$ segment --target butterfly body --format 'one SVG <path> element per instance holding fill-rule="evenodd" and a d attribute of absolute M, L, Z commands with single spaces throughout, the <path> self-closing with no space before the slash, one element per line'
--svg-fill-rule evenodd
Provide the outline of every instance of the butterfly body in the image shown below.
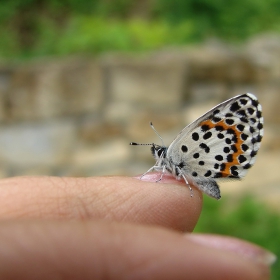
<path fill-rule="evenodd" d="M 260 105 L 257 99 L 253 94 L 247 93 L 232 98 L 218 105 L 189 125 L 185 127 L 168 147 L 152 144 L 151 151 L 156 160 L 156 164 L 148 171 L 154 170 L 161 171 L 163 176 L 165 170 L 178 179 L 183 178 L 189 186 L 192 184 L 208 195 L 217 199 L 221 198 L 219 187 L 217 182 L 231 179 L 234 180 L 243 178 L 254 163 L 263 135 L 263 119 Z"/>
<path fill-rule="evenodd" d="M 161 146 L 153 146 L 151 149 L 154 156 L 156 160 L 156 164 L 151 168 L 156 171 L 161 171 L 163 175 L 166 170 L 173 175 L 179 181 L 182 177 L 189 186 L 194 185 L 202 191 L 212 197 L 219 199 L 220 197 L 220 191 L 219 187 L 216 182 L 216 181 L 210 178 L 206 179 L 202 176 L 198 174 L 193 178 L 192 171 L 193 169 L 190 163 L 183 157 L 179 155 L 177 156 L 173 154 L 168 156 L 167 157 L 168 148 Z M 149 173 L 152 170 L 148 170 Z M 164 149 L 164 152 L 161 151 Z"/>

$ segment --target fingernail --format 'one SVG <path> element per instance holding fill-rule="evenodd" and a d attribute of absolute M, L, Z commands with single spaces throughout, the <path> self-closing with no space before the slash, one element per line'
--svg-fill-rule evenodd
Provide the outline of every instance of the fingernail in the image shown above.
<path fill-rule="evenodd" d="M 160 181 L 159 180 L 161 176 L 161 173 L 159 172 L 152 172 L 148 173 L 143 176 L 142 175 L 134 176 L 134 178 L 144 181 L 150 182 L 171 183 L 180 183 L 181 181 L 176 180 L 174 176 L 171 174 L 169 174 L 167 173 L 163 175 Z"/>
<path fill-rule="evenodd" d="M 230 237 L 226 237 L 217 235 L 199 234 L 187 234 L 187 238 L 193 241 L 209 247 L 231 251 L 255 262 L 265 264 L 263 265 L 271 266 L 277 259 L 276 255 L 271 252 L 256 245 L 236 238 Z"/>

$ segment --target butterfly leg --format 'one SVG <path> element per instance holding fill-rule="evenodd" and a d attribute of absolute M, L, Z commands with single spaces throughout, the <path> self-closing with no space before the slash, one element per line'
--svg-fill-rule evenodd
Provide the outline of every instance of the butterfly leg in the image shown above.
<path fill-rule="evenodd" d="M 160 166 L 155 165 L 152 167 L 143 174 L 141 175 L 140 179 L 141 181 L 143 177 L 150 172 L 154 171 L 152 170 L 161 171 L 161 177 L 157 180 L 155 181 L 157 182 L 161 181 L 164 173 L 166 169 L 164 165 L 163 167 Z"/>
<path fill-rule="evenodd" d="M 177 166 L 176 167 L 176 168 L 178 172 L 178 177 L 183 177 L 183 178 L 185 181 L 187 185 L 188 186 L 191 193 L 191 197 L 193 197 L 193 190 L 188 181 L 186 177 L 182 172 L 180 168 Z"/>
<path fill-rule="evenodd" d="M 148 173 L 154 170 L 155 168 L 155 166 L 152 166 L 151 168 L 141 175 L 140 179 L 141 181 L 143 177 Z"/>
<path fill-rule="evenodd" d="M 166 168 L 165 164 L 162 168 L 161 175 L 159 179 L 157 180 L 156 181 L 156 182 L 160 182 L 162 179 L 166 169 Z"/>

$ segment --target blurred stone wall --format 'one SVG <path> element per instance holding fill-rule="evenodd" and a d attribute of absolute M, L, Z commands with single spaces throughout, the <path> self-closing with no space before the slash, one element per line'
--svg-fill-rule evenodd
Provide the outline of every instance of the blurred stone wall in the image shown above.
<path fill-rule="evenodd" d="M 183 127 L 220 102 L 236 95 L 251 92 L 257 95 L 263 107 L 265 122 L 265 135 L 259 158 L 246 185 L 258 185 L 261 192 L 267 181 L 262 181 L 261 177 L 271 181 L 272 188 L 279 184 L 280 123 L 280 37 L 268 35 L 253 39 L 244 46 L 236 48 L 214 43 L 182 49 L 175 49 L 140 55 L 122 54 L 103 55 L 97 58 L 81 57 L 40 60 L 14 64 L 0 64 L 0 176 L 31 175 L 84 176 L 121 174 L 125 175 L 140 174 L 146 171 L 154 162 L 148 147 L 129 146 L 129 142 L 134 141 L 144 143 L 161 142 L 149 126 L 151 120 L 168 145 Z"/>

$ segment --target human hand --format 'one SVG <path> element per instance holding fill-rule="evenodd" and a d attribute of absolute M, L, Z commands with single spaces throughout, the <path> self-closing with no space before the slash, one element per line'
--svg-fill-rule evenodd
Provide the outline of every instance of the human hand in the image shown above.
<path fill-rule="evenodd" d="M 194 187 L 192 198 L 186 185 L 167 175 L 163 179 L 161 183 L 153 183 L 157 175 L 152 173 L 144 177 L 151 182 L 125 177 L 66 178 L 50 177 L 22 177 L 0 180 L 0 217 L 2 221 L 0 227 L 0 279 L 247 279 L 269 279 L 269 265 L 273 260 L 273 255 L 259 247 L 243 241 L 227 237 L 185 233 L 192 231 L 199 217 L 202 206 L 202 194 Z"/>

